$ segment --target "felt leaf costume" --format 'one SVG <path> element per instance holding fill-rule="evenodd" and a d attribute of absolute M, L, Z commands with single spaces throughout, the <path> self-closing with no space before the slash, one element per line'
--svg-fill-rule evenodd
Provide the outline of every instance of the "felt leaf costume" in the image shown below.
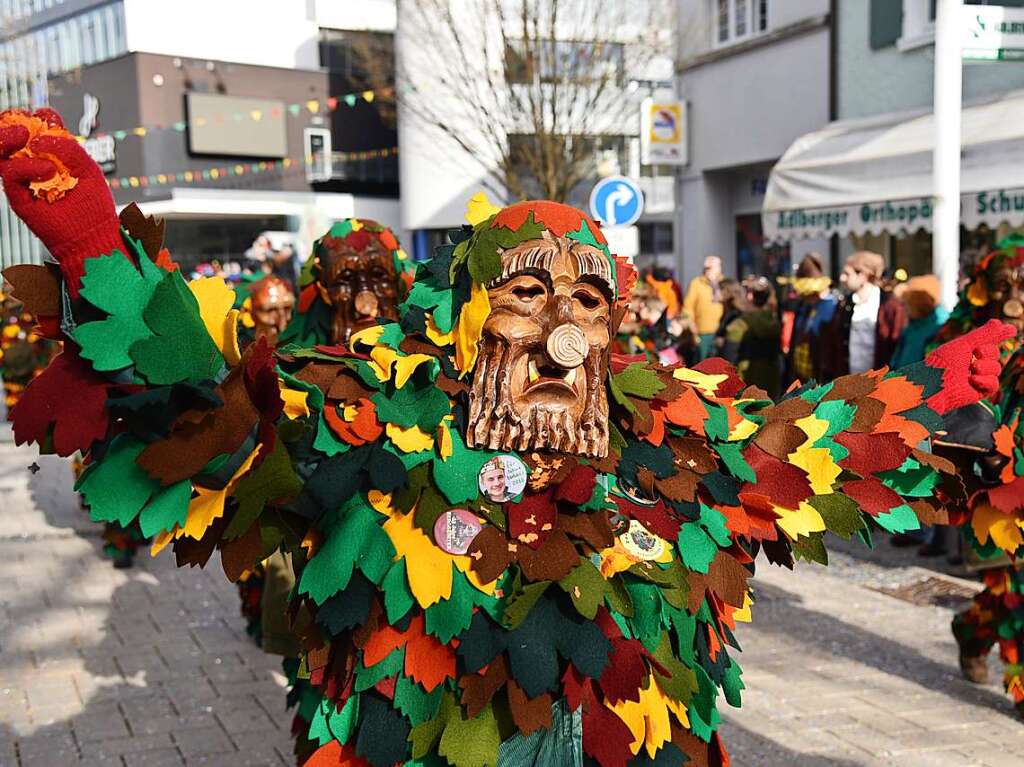
<path fill-rule="evenodd" d="M 110 424 L 102 437 L 83 429 L 92 461 L 81 483 L 92 505 L 145 520 L 182 564 L 204 564 L 216 548 L 232 579 L 279 546 L 292 551 L 299 575 L 291 606 L 304 652 L 295 675 L 309 681 L 297 702 L 310 726 L 299 736 L 299 758 L 316 765 L 661 765 L 729 763 L 718 732 L 718 697 L 737 707 L 743 686 L 732 654 L 735 621 L 749 619 L 754 556 L 762 548 L 774 562 L 825 558 L 824 531 L 868 537 L 873 529 L 903 530 L 940 515 L 937 495 L 961 492 L 953 467 L 930 454 L 928 436 L 944 426 L 941 410 L 977 400 L 982 392 L 956 387 L 941 397 L 944 378 L 987 381 L 979 365 L 1006 332 L 996 325 L 968 335 L 925 362 L 902 371 L 877 371 L 798 388 L 774 404 L 718 359 L 687 370 L 611 354 L 608 348 L 636 277 L 630 265 L 611 254 L 597 224 L 572 207 L 543 201 L 514 204 L 456 232 L 418 271 L 397 322 L 382 321 L 353 332 L 345 345 L 284 348 L 275 360 L 261 341 L 246 348 L 235 364 L 203 326 L 201 305 L 176 272 L 165 272 L 132 322 L 140 333 L 89 339 L 131 361 L 112 377 L 109 404 L 134 396 L 163 398 L 178 405 Z M 119 253 L 83 257 L 86 271 L 126 255 L 140 275 L 155 268 L 130 234 L 122 232 Z M 284 446 L 296 483 L 255 479 Z M 70 327 L 81 317 L 105 317 L 86 291 L 60 318 Z M 46 209 L 14 207 L 32 227 Z M 148 352 L 153 339 L 169 352 L 158 366 Z M 80 380 L 73 367 L 58 373 L 70 391 Z"/>

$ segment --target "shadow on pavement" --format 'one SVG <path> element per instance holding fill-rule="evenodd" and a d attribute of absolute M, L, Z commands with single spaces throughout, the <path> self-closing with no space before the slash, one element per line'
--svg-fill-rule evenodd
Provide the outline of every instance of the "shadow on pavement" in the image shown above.
<path fill-rule="evenodd" d="M 824 754 L 807 754 L 787 748 L 775 741 L 747 729 L 733 719 L 729 719 L 721 727 L 722 736 L 731 759 L 731 763 L 737 767 L 848 767 L 861 767 L 863 761 Z"/>

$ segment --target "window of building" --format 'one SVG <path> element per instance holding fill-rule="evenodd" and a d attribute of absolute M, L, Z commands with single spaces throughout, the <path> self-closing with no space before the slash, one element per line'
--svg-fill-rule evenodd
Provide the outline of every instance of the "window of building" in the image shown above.
<path fill-rule="evenodd" d="M 716 0 L 713 9 L 715 25 L 714 43 L 719 46 L 735 43 L 768 31 L 768 0 Z"/>
<path fill-rule="evenodd" d="M 624 84 L 624 46 L 620 43 L 598 41 L 534 40 L 535 48 L 528 50 L 522 41 L 513 41 L 508 44 L 505 54 L 506 77 L 509 82 L 515 84 L 532 84 L 537 78 L 542 83 L 563 81 L 576 82 L 587 82 L 612 81 L 619 85 Z"/>

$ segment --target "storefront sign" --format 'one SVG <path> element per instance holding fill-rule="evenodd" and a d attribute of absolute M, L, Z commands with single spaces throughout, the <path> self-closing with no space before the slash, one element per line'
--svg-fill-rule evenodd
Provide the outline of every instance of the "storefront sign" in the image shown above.
<path fill-rule="evenodd" d="M 964 60 L 972 61 L 1024 60 L 1024 9 L 999 6 L 963 5 L 961 23 L 962 33 L 962 56 Z"/>
<path fill-rule="evenodd" d="M 911 200 L 885 201 L 829 208 L 761 212 L 766 241 L 775 242 L 840 235 L 888 232 L 897 234 L 924 229 L 930 231 L 932 226 L 933 204 L 929 197 Z M 967 230 L 974 230 L 983 224 L 994 229 L 1005 223 L 1015 227 L 1024 227 L 1024 188 L 999 188 L 980 192 L 966 193 L 961 196 L 961 223 Z"/>
<path fill-rule="evenodd" d="M 93 136 L 98 126 L 98 118 L 100 110 L 100 103 L 99 98 L 87 92 L 83 96 L 83 113 L 78 125 L 79 135 L 85 137 L 84 146 L 86 152 L 100 168 L 104 174 L 113 174 L 116 169 L 116 151 L 114 138 L 110 135 Z"/>
<path fill-rule="evenodd" d="M 643 101 L 641 108 L 641 163 L 647 165 L 686 165 L 688 161 L 686 132 L 687 124 L 687 102 L 675 100 L 666 101 L 649 98 Z"/>

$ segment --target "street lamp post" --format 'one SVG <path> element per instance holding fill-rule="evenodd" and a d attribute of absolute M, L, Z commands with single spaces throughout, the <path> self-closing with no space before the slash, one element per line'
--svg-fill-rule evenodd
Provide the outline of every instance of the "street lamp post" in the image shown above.
<path fill-rule="evenodd" d="M 943 305 L 950 309 L 957 303 L 960 245 L 960 174 L 962 75 L 960 24 L 962 0 L 938 0 L 936 6 L 934 61 L 934 115 L 935 131 L 933 155 L 934 195 L 933 230 L 933 270 L 940 279 Z"/>

